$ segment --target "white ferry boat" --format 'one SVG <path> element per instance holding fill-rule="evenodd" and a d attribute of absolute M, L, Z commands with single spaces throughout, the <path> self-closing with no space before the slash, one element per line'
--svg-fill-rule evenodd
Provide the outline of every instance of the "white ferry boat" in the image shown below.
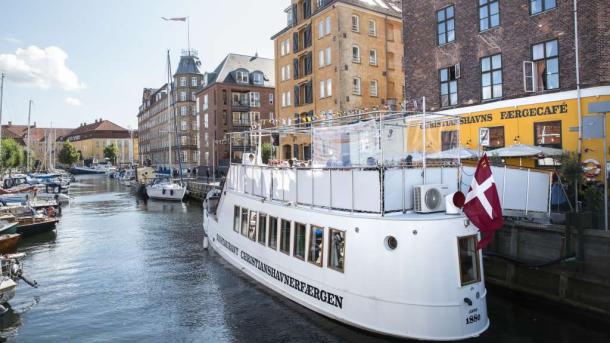
<path fill-rule="evenodd" d="M 263 164 L 260 160 L 260 149 L 242 164 L 232 164 L 222 188 L 209 193 L 204 205 L 205 246 L 210 246 L 232 265 L 275 292 L 325 316 L 359 328 L 386 335 L 427 340 L 456 340 L 479 336 L 489 327 L 481 252 L 476 247 L 480 237 L 478 229 L 450 202 L 451 194 L 459 190 L 461 178 L 460 159 L 427 160 L 428 153 L 457 147 L 458 135 L 446 146 L 446 135 L 439 133 L 448 127 L 459 132 L 459 118 L 441 114 L 368 113 L 286 126 L 274 129 L 261 129 L 251 132 L 260 147 L 263 141 L 271 141 L 272 135 L 312 141 L 310 161 L 276 165 Z"/>

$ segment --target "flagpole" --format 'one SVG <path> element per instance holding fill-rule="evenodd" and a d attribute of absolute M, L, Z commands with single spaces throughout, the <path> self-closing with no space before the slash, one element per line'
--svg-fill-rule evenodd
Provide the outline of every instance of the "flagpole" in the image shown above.
<path fill-rule="evenodd" d="M 187 27 L 187 45 L 188 51 L 189 57 L 191 53 L 190 46 L 190 17 L 188 16 L 186 17 Z"/>

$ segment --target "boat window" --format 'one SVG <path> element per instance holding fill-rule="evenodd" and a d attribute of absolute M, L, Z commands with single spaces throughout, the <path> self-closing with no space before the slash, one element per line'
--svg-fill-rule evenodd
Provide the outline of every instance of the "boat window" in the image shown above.
<path fill-rule="evenodd" d="M 247 236 L 248 228 L 248 209 L 244 208 L 242 208 L 241 211 L 241 234 L 245 236 Z"/>
<path fill-rule="evenodd" d="M 300 259 L 305 260 L 305 249 L 306 225 L 299 223 L 295 223 L 295 232 L 293 246 L 294 244 L 294 256 Z"/>
<path fill-rule="evenodd" d="M 267 218 L 266 214 L 262 213 L 259 213 L 258 221 L 258 225 L 257 240 L 260 244 L 265 245 L 266 243 L 267 222 Z"/>
<path fill-rule="evenodd" d="M 344 271 L 345 253 L 345 233 L 346 232 L 334 229 L 329 229 L 330 240 L 329 243 L 329 255 L 328 266 L 333 269 L 342 272 Z"/>
<path fill-rule="evenodd" d="M 310 225 L 309 250 L 308 261 L 317 265 L 321 267 L 322 265 L 324 234 L 324 230 L 322 227 Z"/>
<path fill-rule="evenodd" d="M 239 232 L 240 230 L 240 210 L 239 206 L 235 206 L 234 209 L 234 230 L 235 232 Z"/>
<path fill-rule="evenodd" d="M 269 232 L 270 230 L 269 237 L 269 247 L 275 250 L 277 250 L 277 246 L 278 228 L 278 219 L 275 217 L 269 217 Z"/>
<path fill-rule="evenodd" d="M 280 251 L 285 252 L 283 253 L 289 254 L 290 246 L 290 232 L 291 222 L 287 220 L 282 219 L 281 222 L 280 243 Z"/>
<path fill-rule="evenodd" d="M 460 275 L 461 285 L 463 286 L 481 281 L 480 280 L 479 252 L 477 249 L 477 235 L 472 235 L 474 236 L 460 237 L 458 239 L 459 259 Z"/>
<path fill-rule="evenodd" d="M 257 212 L 253 211 L 250 211 L 249 223 L 248 230 L 248 238 L 254 241 L 256 237 L 257 215 L 258 216 Z"/>

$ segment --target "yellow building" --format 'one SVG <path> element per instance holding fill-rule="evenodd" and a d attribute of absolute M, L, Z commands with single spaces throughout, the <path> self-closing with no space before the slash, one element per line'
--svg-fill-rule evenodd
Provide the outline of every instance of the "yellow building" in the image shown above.
<path fill-rule="evenodd" d="M 118 148 L 119 152 L 117 160 L 117 164 L 124 164 L 129 163 L 138 159 L 138 141 L 137 134 L 121 127 L 107 120 L 100 119 L 91 124 L 82 124 L 64 138 L 73 144 L 77 150 L 81 152 L 82 160 L 87 160 L 94 159 L 100 161 L 104 161 L 104 148 L 114 143 Z"/>
<path fill-rule="evenodd" d="M 333 0 L 292 0 L 290 7 L 285 11 L 288 19 L 287 27 L 272 37 L 275 45 L 276 105 L 278 124 L 285 125 L 306 122 L 330 113 L 390 108 L 398 109 L 403 99 L 404 76 L 402 67 L 403 53 L 401 8 L 389 1 Z M 311 155 L 308 137 L 280 137 L 281 152 L 278 157 L 285 158 L 308 159 Z"/>

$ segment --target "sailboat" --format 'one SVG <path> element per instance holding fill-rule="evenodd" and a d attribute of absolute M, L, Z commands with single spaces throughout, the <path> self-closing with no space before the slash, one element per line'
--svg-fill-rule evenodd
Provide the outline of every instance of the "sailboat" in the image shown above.
<path fill-rule="evenodd" d="M 182 167 L 180 157 L 179 160 L 179 167 L 180 183 L 176 183 L 173 179 L 172 170 L 172 141 L 171 129 L 168 133 L 169 168 L 170 174 L 168 178 L 156 179 L 150 184 L 146 186 L 146 192 L 148 197 L 153 199 L 173 201 L 182 201 L 186 193 L 186 187 L 182 175 Z M 168 110 L 170 114 L 170 127 L 173 127 L 173 131 L 176 142 L 178 156 L 180 156 L 180 146 L 177 134 L 177 127 L 175 114 L 173 110 L 172 99 L 172 79 L 170 57 L 168 49 L 167 56 L 167 75 L 168 79 L 167 84 L 167 92 Z"/>

